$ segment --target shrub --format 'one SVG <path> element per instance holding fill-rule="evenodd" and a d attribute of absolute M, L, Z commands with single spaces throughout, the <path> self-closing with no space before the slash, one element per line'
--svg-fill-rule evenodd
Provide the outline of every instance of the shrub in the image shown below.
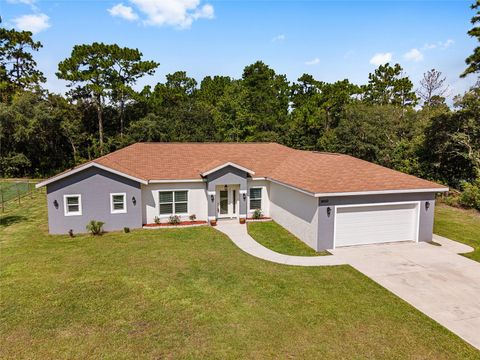
<path fill-rule="evenodd" d="M 157 216 L 155 216 L 154 219 L 154 223 L 156 224 L 160 224 L 160 218 Z"/>
<path fill-rule="evenodd" d="M 91 232 L 92 235 L 101 235 L 103 232 L 103 226 L 105 223 L 101 221 L 91 220 L 87 225 L 86 227 L 87 231 Z"/>
<path fill-rule="evenodd" d="M 189 218 L 191 221 L 195 221 L 196 220 L 196 216 L 197 215 L 193 214 L 189 216 Z"/>
<path fill-rule="evenodd" d="M 252 216 L 253 219 L 258 219 L 262 218 L 262 214 L 263 215 L 261 210 L 259 209 L 255 209 Z"/>
<path fill-rule="evenodd" d="M 130 233 L 130 228 L 129 227 L 125 227 L 123 228 L 124 232 L 125 233 Z"/>
<path fill-rule="evenodd" d="M 478 179 L 472 183 L 464 182 L 462 185 L 462 191 L 458 199 L 459 204 L 465 207 L 472 208 L 480 210 L 480 179 Z"/>
<path fill-rule="evenodd" d="M 74 237 L 74 234 L 73 229 L 69 229 L 68 233 L 70 237 Z"/>
<path fill-rule="evenodd" d="M 169 218 L 169 224 L 174 225 L 178 225 L 180 222 L 180 217 L 176 215 L 171 215 Z"/>

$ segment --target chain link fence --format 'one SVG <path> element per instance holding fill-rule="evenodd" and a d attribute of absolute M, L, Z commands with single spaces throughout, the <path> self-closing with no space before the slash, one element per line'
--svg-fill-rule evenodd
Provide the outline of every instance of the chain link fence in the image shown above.
<path fill-rule="evenodd" d="M 36 190 L 35 185 L 37 181 L 29 179 L 15 179 L 11 180 L 0 180 L 0 211 L 3 213 L 10 204 L 16 204 L 21 205 L 26 199 L 24 198 L 32 198 Z"/>

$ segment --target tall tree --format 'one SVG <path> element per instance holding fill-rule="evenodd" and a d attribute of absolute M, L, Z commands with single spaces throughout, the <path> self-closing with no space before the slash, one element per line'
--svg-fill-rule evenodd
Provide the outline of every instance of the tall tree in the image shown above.
<path fill-rule="evenodd" d="M 135 92 L 132 87 L 138 79 L 146 75 L 153 75 L 159 63 L 152 61 L 141 61 L 143 55 L 138 49 L 122 48 L 115 44 L 108 46 L 110 52 L 113 59 L 113 67 L 111 72 L 112 80 L 111 78 L 112 91 L 111 93 L 113 101 L 119 103 L 120 121 L 120 135 L 123 137 L 125 117 L 125 105 L 127 101 L 133 97 Z"/>
<path fill-rule="evenodd" d="M 100 154 L 104 153 L 104 106 L 106 99 L 119 103 L 120 121 L 120 134 L 123 134 L 124 122 L 124 111 L 126 101 L 131 98 L 133 91 L 132 87 L 138 79 L 145 75 L 152 75 L 159 64 L 152 61 L 141 61 L 142 53 L 138 49 L 122 48 L 115 44 L 111 45 L 100 43 L 94 43 L 90 45 L 78 45 L 74 46 L 71 56 L 59 63 L 57 77 L 69 81 L 68 87 L 77 86 L 69 93 L 75 98 L 91 98 L 97 110 Z"/>
<path fill-rule="evenodd" d="M 420 87 L 417 92 L 419 96 L 423 101 L 423 105 L 429 107 L 437 105 L 441 102 L 442 98 L 444 99 L 448 91 L 448 86 L 445 84 L 446 78 L 442 77 L 442 73 L 436 69 L 432 69 L 423 74 L 423 78 L 420 82 Z"/>
<path fill-rule="evenodd" d="M 32 33 L 28 31 L 17 31 L 13 29 L 9 30 L 0 27 L 0 91 L 4 102 L 8 100 L 16 91 L 22 90 L 31 90 L 43 82 L 45 82 L 45 78 L 40 70 L 38 70 L 37 65 L 33 57 L 33 52 L 38 51 L 42 46 L 41 42 L 32 40 Z"/>
<path fill-rule="evenodd" d="M 413 84 L 408 77 L 404 76 L 402 67 L 398 64 L 392 66 L 388 63 L 381 65 L 373 72 L 369 74 L 369 79 L 368 84 L 363 86 L 364 97 L 364 101 L 371 104 L 385 105 L 389 104 L 403 106 L 415 106 L 417 102 L 417 98 L 415 93 L 413 90 Z"/>
<path fill-rule="evenodd" d="M 254 129 L 252 136 L 247 139 L 249 141 L 278 141 L 280 134 L 284 128 L 288 116 L 290 87 L 285 75 L 279 75 L 267 65 L 260 61 L 258 61 L 253 64 L 246 66 L 243 72 L 242 79 L 242 85 L 245 90 L 245 110 L 249 113 L 250 124 Z"/>
<path fill-rule="evenodd" d="M 467 57 L 465 61 L 467 65 L 467 67 L 464 71 L 459 77 L 465 77 L 469 74 L 478 73 L 480 72 L 480 46 L 477 46 L 471 55 Z M 468 31 L 468 35 L 475 38 L 480 42 L 480 0 L 476 0 L 474 4 L 471 5 L 471 9 L 476 10 L 476 14 L 472 17 L 471 21 L 473 28 Z"/>
<path fill-rule="evenodd" d="M 105 97 L 109 96 L 111 91 L 112 86 L 111 81 L 113 77 L 112 72 L 114 61 L 108 48 L 108 46 L 102 43 L 94 43 L 90 45 L 75 45 L 72 51 L 71 56 L 59 63 L 58 68 L 57 77 L 69 81 L 68 87 L 77 86 L 69 93 L 74 97 L 87 98 L 91 98 L 95 105 L 97 113 L 98 129 L 100 154 L 103 154 L 104 148 L 103 112 Z"/>

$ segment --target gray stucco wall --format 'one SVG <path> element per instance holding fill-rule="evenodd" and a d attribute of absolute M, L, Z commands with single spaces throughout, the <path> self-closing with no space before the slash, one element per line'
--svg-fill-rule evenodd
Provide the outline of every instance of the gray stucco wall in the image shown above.
<path fill-rule="evenodd" d="M 323 197 L 318 200 L 319 207 L 318 216 L 318 249 L 332 249 L 334 244 L 334 237 L 335 207 L 337 205 L 388 203 L 389 202 L 399 202 L 420 201 L 419 232 L 419 241 L 432 241 L 433 226 L 435 202 L 435 193 L 411 193 L 409 194 L 397 194 L 375 195 L 356 196 L 334 197 Z M 427 201 L 431 204 L 428 210 L 424 207 Z M 327 214 L 327 208 L 331 207 L 331 213 L 329 217 Z"/>
<path fill-rule="evenodd" d="M 137 228 L 142 227 L 142 204 L 141 187 L 139 183 L 97 168 L 90 168 L 47 185 L 47 193 L 49 228 L 51 234 L 65 234 L 71 229 L 76 233 L 86 233 L 86 225 L 91 220 L 105 221 L 104 230 L 109 231 L 120 230 L 124 227 Z M 64 216 L 64 196 L 69 194 L 80 194 L 82 198 L 82 215 Z M 110 193 L 126 193 L 126 199 L 127 213 L 111 214 L 110 203 Z M 53 206 L 55 199 L 58 203 L 58 207 Z M 133 196 L 136 200 L 136 205 L 133 204 Z"/>
<path fill-rule="evenodd" d="M 207 190 L 210 192 L 214 192 L 217 185 L 240 185 L 240 191 L 247 191 L 247 174 L 246 172 L 232 166 L 227 166 L 207 176 Z M 210 197 L 212 196 L 208 195 L 208 216 L 212 217 L 216 216 L 216 193 L 212 202 Z M 247 211 L 247 206 L 246 200 L 243 199 L 243 196 L 239 196 L 239 215 L 246 215 Z"/>

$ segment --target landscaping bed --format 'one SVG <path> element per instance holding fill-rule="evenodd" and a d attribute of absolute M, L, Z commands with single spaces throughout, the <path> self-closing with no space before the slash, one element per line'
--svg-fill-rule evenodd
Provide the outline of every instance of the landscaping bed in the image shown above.
<path fill-rule="evenodd" d="M 182 221 L 177 224 L 172 224 L 167 222 L 165 223 L 156 223 L 144 224 L 143 227 L 146 228 L 167 228 L 184 227 L 199 226 L 208 224 L 207 221 Z"/>

